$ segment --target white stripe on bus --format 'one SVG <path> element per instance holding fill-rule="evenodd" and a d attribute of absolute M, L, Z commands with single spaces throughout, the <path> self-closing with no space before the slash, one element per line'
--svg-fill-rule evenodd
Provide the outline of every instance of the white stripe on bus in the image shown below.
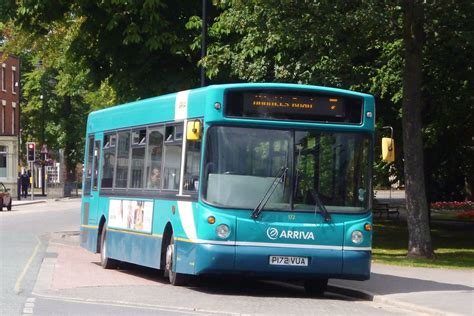
<path fill-rule="evenodd" d="M 190 91 L 191 90 L 187 90 L 185 91 L 181 91 L 177 93 L 175 103 L 175 121 L 187 119 L 188 115 L 188 98 Z M 184 133 L 186 133 L 186 130 L 184 130 Z"/>
<path fill-rule="evenodd" d="M 187 238 L 191 240 L 196 240 L 197 238 L 196 228 L 194 220 L 192 205 L 192 202 L 186 201 L 177 201 L 178 207 L 178 211 L 183 228 Z"/>
<path fill-rule="evenodd" d="M 223 241 L 207 240 L 197 239 L 187 240 L 179 239 L 182 241 L 190 242 L 198 244 L 213 244 L 217 245 L 238 246 L 268 247 L 283 248 L 311 249 L 326 250 L 335 250 L 339 251 L 343 250 L 354 251 L 370 251 L 373 249 L 370 247 L 353 247 L 333 246 L 319 245 L 297 244 L 276 243 L 254 242 L 245 242 Z"/>

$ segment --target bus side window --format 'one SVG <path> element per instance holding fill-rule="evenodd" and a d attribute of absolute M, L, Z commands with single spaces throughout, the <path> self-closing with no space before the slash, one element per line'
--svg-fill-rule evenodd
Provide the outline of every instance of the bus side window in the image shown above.
<path fill-rule="evenodd" d="M 132 133 L 132 148 L 131 175 L 131 179 L 130 188 L 143 188 L 143 182 L 145 162 L 145 157 L 146 135 L 146 129 L 144 128 L 139 130 L 134 130 Z"/>
<path fill-rule="evenodd" d="M 198 191 L 199 183 L 199 176 L 201 156 L 201 141 L 187 141 L 186 148 L 185 173 L 184 175 L 183 188 L 184 191 Z"/>
<path fill-rule="evenodd" d="M 84 189 L 84 194 L 86 195 L 90 194 L 91 190 L 91 184 L 92 172 L 94 153 L 94 138 L 95 137 L 91 136 L 88 139 L 88 146 L 86 163 Z"/>
<path fill-rule="evenodd" d="M 163 175 L 163 190 L 178 190 L 179 186 L 181 165 L 182 144 L 183 130 L 183 122 L 179 125 L 170 125 L 166 126 L 166 134 L 164 150 Z"/>
<path fill-rule="evenodd" d="M 148 141 L 146 165 L 146 189 L 160 189 L 162 180 L 161 174 L 162 160 L 163 143 L 164 137 L 164 127 L 149 129 L 148 132 Z"/>
<path fill-rule="evenodd" d="M 103 158 L 101 188 L 113 188 L 113 182 L 115 167 L 116 145 L 116 134 L 110 134 L 108 135 L 104 135 L 103 150 L 104 160 Z"/>
<path fill-rule="evenodd" d="M 100 140 L 96 140 L 95 142 L 93 156 L 94 154 L 94 159 L 93 172 L 92 177 L 93 175 L 93 190 L 97 192 L 98 186 L 99 166 L 100 156 L 100 151 L 101 149 L 100 144 Z"/>
<path fill-rule="evenodd" d="M 117 159 L 116 168 L 115 183 L 115 188 L 127 188 L 128 177 L 130 145 L 130 131 L 124 132 L 118 132 Z"/>

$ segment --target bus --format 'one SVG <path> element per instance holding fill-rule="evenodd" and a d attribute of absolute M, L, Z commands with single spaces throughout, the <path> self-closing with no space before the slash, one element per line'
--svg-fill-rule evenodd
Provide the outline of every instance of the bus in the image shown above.
<path fill-rule="evenodd" d="M 208 86 L 124 104 L 90 113 L 87 124 L 80 233 L 81 246 L 100 255 L 102 268 L 115 268 L 120 261 L 160 269 L 172 285 L 186 285 L 195 275 L 236 274 L 273 279 L 299 280 L 309 295 L 322 295 L 330 278 L 358 280 L 367 280 L 370 276 L 372 232 L 372 170 L 375 109 L 373 96 L 346 90 L 318 86 L 272 83 L 241 83 Z"/>

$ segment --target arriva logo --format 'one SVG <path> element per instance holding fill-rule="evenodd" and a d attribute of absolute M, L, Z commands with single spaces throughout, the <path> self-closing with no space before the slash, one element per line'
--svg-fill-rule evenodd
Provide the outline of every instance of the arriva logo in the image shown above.
<path fill-rule="evenodd" d="M 290 239 L 294 239 L 315 240 L 315 238 L 313 232 L 298 231 L 288 230 L 282 230 L 280 233 L 278 229 L 273 227 L 269 227 L 267 230 L 267 234 L 268 238 L 272 240 L 276 240 L 278 238 Z"/>

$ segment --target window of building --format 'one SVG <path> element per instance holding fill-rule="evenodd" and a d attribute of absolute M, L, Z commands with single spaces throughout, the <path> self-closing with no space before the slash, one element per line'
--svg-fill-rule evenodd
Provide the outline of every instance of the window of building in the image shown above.
<path fill-rule="evenodd" d="M 151 189 L 160 189 L 162 180 L 161 174 L 163 145 L 164 135 L 164 129 L 163 127 L 148 129 L 148 143 L 146 171 L 146 188 Z"/>
<path fill-rule="evenodd" d="M 14 135 L 15 133 L 15 120 L 16 116 L 15 114 L 16 108 L 14 107 L 12 107 L 12 115 L 11 134 Z"/>
<path fill-rule="evenodd" d="M 6 91 L 6 66 L 4 63 L 2 66 L 1 73 L 2 77 L 1 75 L 1 81 L 2 91 Z"/>
<path fill-rule="evenodd" d="M 0 178 L 6 178 L 7 176 L 7 147 L 5 146 L 0 146 Z"/>
<path fill-rule="evenodd" d="M 6 117 L 5 116 L 5 106 L 1 105 L 0 104 L 1 110 L 1 115 L 0 119 L 1 123 L 0 121 L 1 127 L 1 133 L 4 134 L 5 132 Z"/>
<path fill-rule="evenodd" d="M 12 93 L 15 94 L 16 94 L 16 86 L 17 80 L 16 67 L 12 67 Z"/>
<path fill-rule="evenodd" d="M 127 132 L 122 132 L 118 133 L 118 140 L 116 169 L 115 188 L 127 188 L 128 178 L 128 172 L 130 148 L 130 131 L 125 131 Z"/>
<path fill-rule="evenodd" d="M 104 136 L 104 142 L 103 153 L 104 153 L 102 174 L 101 187 L 104 188 L 112 188 L 113 184 L 113 180 L 115 168 L 116 144 L 116 133 L 110 134 Z"/>

